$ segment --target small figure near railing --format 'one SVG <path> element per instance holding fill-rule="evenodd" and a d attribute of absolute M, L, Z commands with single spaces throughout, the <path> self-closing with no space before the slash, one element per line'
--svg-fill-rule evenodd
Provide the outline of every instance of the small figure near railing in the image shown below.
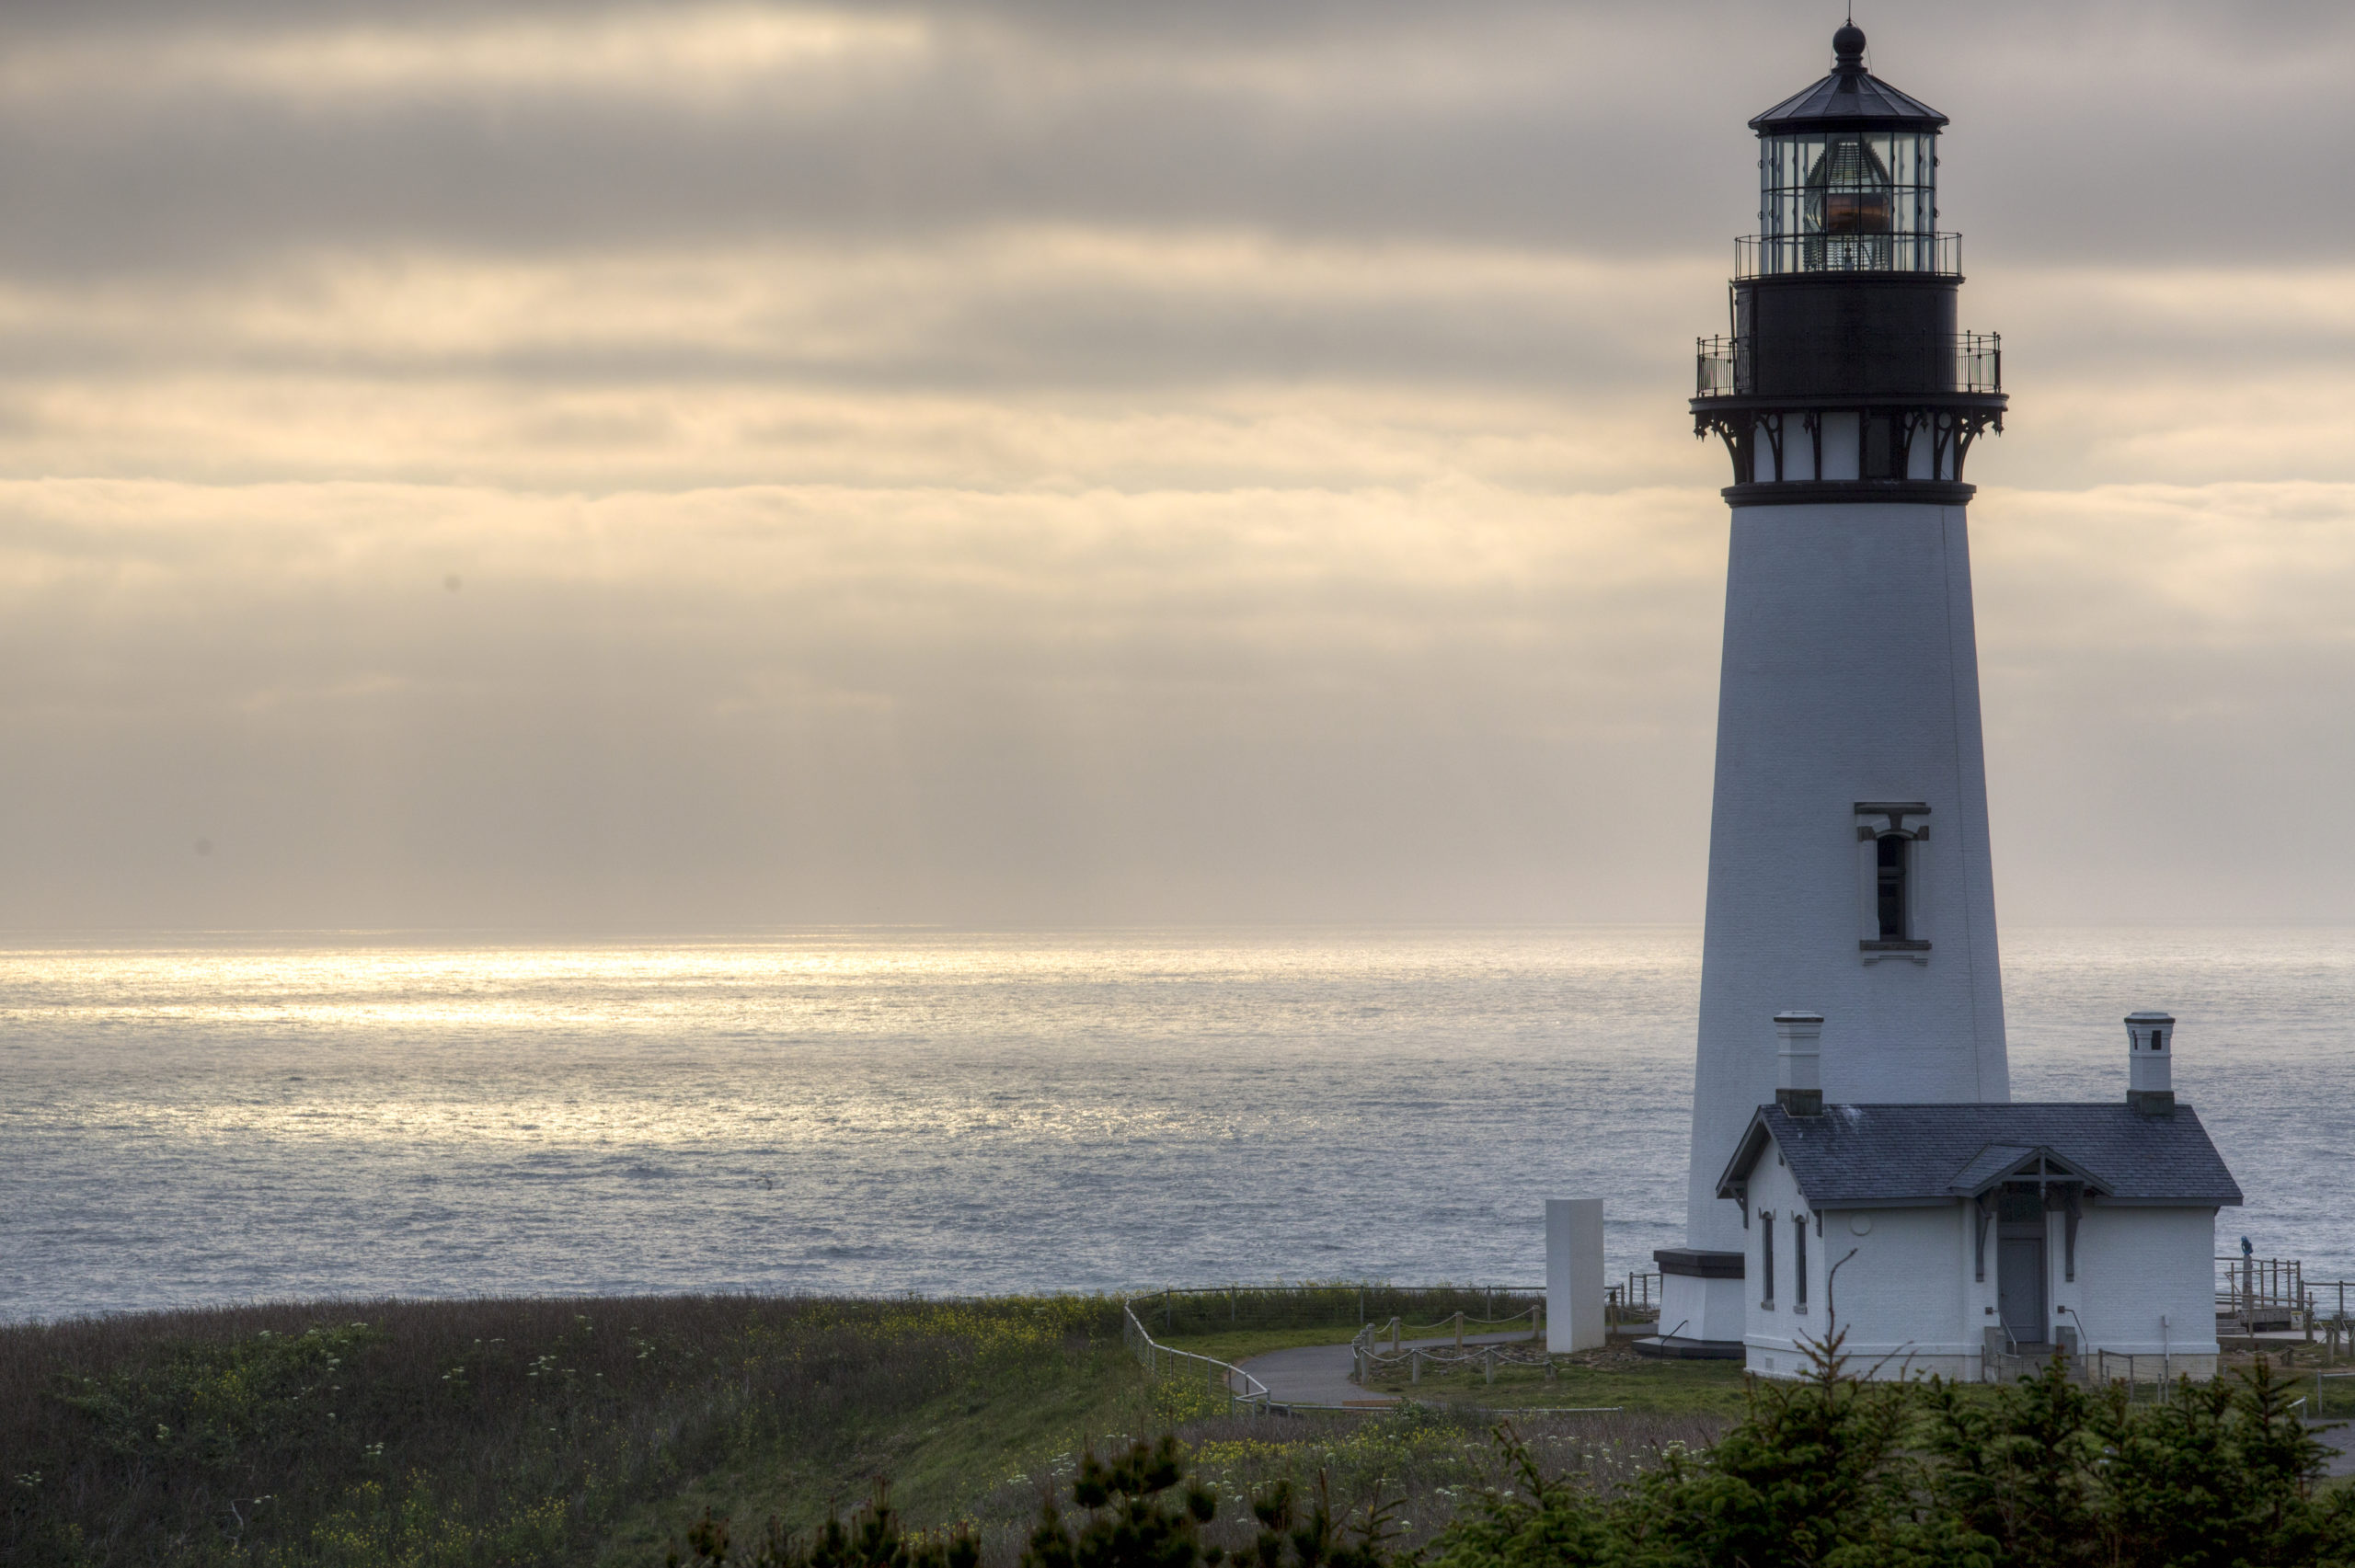
<path fill-rule="evenodd" d="M 2244 1333 L 2296 1328 L 2303 1322 L 2310 1331 L 2315 1317 L 2313 1296 L 2303 1276 L 2301 1259 L 2257 1258 L 2252 1249 L 2238 1256 L 2219 1256 L 2220 1277 L 2215 1295 L 2215 1310 L 2220 1322 L 2230 1322 Z"/>

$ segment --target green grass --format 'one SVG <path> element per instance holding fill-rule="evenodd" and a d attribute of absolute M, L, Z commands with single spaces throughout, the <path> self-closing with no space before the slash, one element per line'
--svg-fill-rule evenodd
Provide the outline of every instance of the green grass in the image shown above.
<path fill-rule="evenodd" d="M 1250 1327 L 1223 1332 L 1171 1336 L 1155 1335 L 1158 1342 L 1175 1348 L 1234 1363 L 1272 1351 L 1313 1345 L 1347 1345 L 1358 1332 L 1353 1324 L 1316 1324 L 1300 1327 Z"/>
<path fill-rule="evenodd" d="M 1160 1421 L 1152 1391 L 1120 1346 L 1117 1305 L 1099 1298 L 1011 1299 L 974 1303 L 677 1298 L 272 1306 L 0 1329 L 0 1562 L 31 1563 L 443 1564 L 655 1562 L 703 1507 L 806 1528 L 890 1473 L 920 1524 L 969 1516 L 1009 1477 L 1093 1437 Z"/>
<path fill-rule="evenodd" d="M 1120 1343 L 1119 1303 L 1101 1298 L 1004 1299 L 973 1302 L 694 1297 L 666 1299 L 289 1304 L 0 1328 L 0 1562 L 311 1568 L 660 1564 L 707 1507 L 749 1535 L 773 1516 L 799 1531 L 863 1501 L 881 1476 L 912 1525 L 975 1527 L 990 1568 L 1012 1562 L 1045 1494 L 1067 1486 L 1081 1451 L 1175 1430 L 1227 1503 L 1212 1539 L 1248 1545 L 1243 1494 L 1281 1478 L 1327 1485 L 1342 1512 L 1402 1498 L 1412 1539 L 1429 1539 L 1467 1489 L 1501 1479 L 1487 1415 L 1446 1407 L 1466 1390 L 1425 1385 L 1426 1402 L 1371 1417 L 1238 1417 L 1193 1369 L 1150 1380 Z M 1605 1481 L 1634 1472 L 1660 1442 L 1703 1443 L 1723 1425 L 1715 1404 L 1680 1396 L 1638 1403 L 1631 1376 L 1608 1391 L 1564 1383 L 1559 1402 L 1637 1405 L 1627 1417 L 1543 1416 L 1520 1424 L 1540 1450 Z M 1295 1325 L 1271 1324 L 1273 1300 L 1254 1301 L 1259 1321 L 1183 1337 L 1184 1346 L 1231 1359 L 1294 1344 L 1344 1343 L 1356 1332 L 1353 1295 L 1336 1290 Z M 1644 1368 L 1675 1384 L 1694 1368 Z"/>
<path fill-rule="evenodd" d="M 1410 1384 L 1404 1374 L 1373 1381 L 1373 1391 L 1396 1393 L 1442 1408 L 1456 1406 L 1511 1408 L 1568 1407 L 1618 1407 L 1629 1413 L 1738 1416 L 1744 1407 L 1746 1382 L 1740 1363 L 1730 1361 L 1637 1361 L 1615 1354 L 1596 1366 L 1557 1361 L 1552 1379 L 1534 1367 L 1499 1368 L 1494 1383 L 1486 1382 L 1476 1370 L 1425 1379 L 1419 1384 Z"/>

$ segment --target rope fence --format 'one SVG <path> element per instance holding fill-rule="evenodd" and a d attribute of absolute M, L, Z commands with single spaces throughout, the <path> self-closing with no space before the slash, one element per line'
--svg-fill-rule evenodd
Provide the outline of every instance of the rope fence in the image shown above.
<path fill-rule="evenodd" d="M 1361 1326 L 1400 1315 L 1413 1322 L 1442 1321 L 1460 1311 L 1479 1319 L 1517 1313 L 1544 1302 L 1544 1287 L 1526 1285 L 1396 1285 L 1334 1282 L 1295 1285 L 1171 1287 L 1132 1293 L 1127 1299 L 1142 1324 L 1165 1339 L 1257 1327 Z"/>
<path fill-rule="evenodd" d="M 1264 1413 L 1271 1402 L 1268 1387 L 1237 1365 L 1170 1345 L 1172 1338 L 1261 1329 L 1355 1324 L 1350 1379 L 1360 1385 L 1403 1372 L 1407 1382 L 1476 1374 L 1494 1384 L 1499 1368 L 1541 1367 L 1551 1379 L 1555 1364 L 1545 1350 L 1545 1289 L 1534 1284 L 1406 1286 L 1338 1283 L 1287 1286 L 1168 1287 L 1123 1297 L 1123 1341 L 1156 1385 L 1181 1389 L 1235 1412 Z M 1606 1324 L 1615 1327 L 1657 1321 L 1660 1275 L 1631 1271 L 1624 1283 L 1604 1286 Z M 1444 1337 L 1444 1345 L 1407 1343 Z"/>

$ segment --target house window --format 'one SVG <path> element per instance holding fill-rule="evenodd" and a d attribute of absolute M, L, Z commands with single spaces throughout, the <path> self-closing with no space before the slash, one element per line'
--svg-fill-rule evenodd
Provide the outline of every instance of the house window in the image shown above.
<path fill-rule="evenodd" d="M 1808 1299 L 1807 1219 L 1805 1214 L 1796 1214 L 1791 1218 L 1794 1228 L 1794 1293 L 1795 1310 L 1802 1312 L 1806 1310 Z"/>
<path fill-rule="evenodd" d="M 1774 1310 L 1775 1291 L 1775 1257 L 1774 1216 L 1771 1211 L 1761 1211 L 1762 1283 L 1763 1295 L 1760 1306 L 1765 1310 Z"/>
<path fill-rule="evenodd" d="M 1877 902 L 1880 939 L 1885 941 L 1907 939 L 1907 884 L 1909 839 L 1891 832 L 1878 837 L 1877 848 Z"/>

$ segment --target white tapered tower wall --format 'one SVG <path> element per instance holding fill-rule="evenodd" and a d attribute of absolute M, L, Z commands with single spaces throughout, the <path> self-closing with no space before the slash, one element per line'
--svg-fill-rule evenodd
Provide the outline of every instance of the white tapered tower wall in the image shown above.
<path fill-rule="evenodd" d="M 1755 1107 L 1775 1098 L 1777 1043 L 1773 1014 L 1792 1009 L 1821 1013 L 1822 1097 L 1828 1104 L 2007 1101 L 2009 1093 L 1994 915 L 1967 524 L 1964 507 L 1861 500 L 1736 507 L 1732 514 L 1696 1068 L 1687 1245 L 1736 1253 L 1743 1242 L 1739 1207 L 1715 1196 L 1716 1182 Z M 1926 952 L 1865 951 L 1861 944 L 1878 937 L 1872 842 L 1859 836 L 1858 802 L 1926 804 L 1926 835 L 1911 845 L 1909 936 L 1928 942 Z"/>

